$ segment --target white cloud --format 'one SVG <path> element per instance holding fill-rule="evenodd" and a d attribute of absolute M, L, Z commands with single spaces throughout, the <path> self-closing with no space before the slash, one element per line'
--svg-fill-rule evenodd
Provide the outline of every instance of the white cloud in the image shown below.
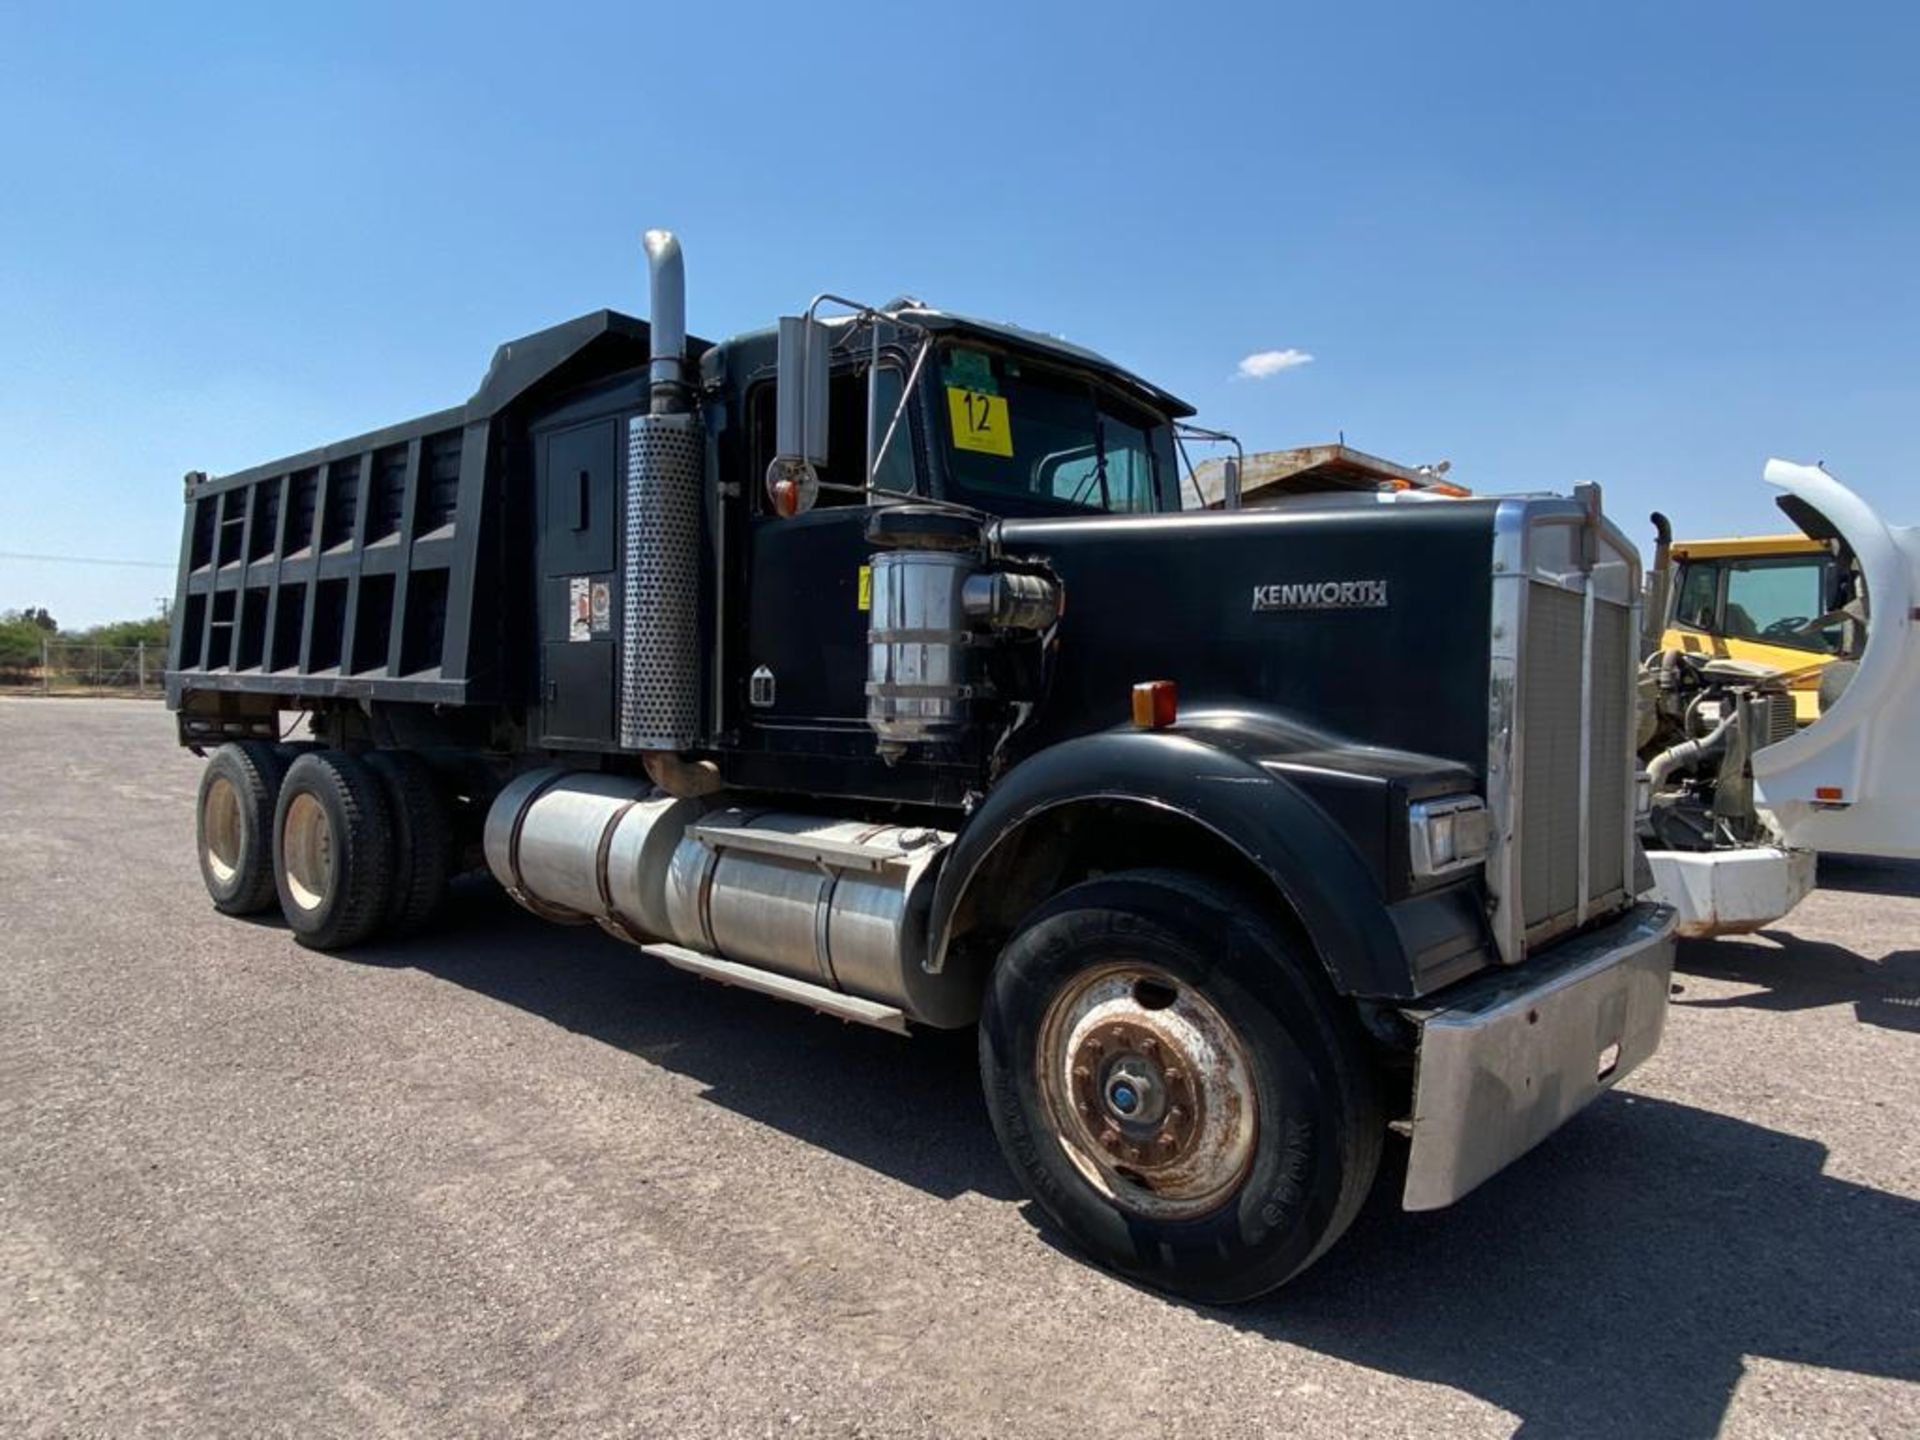
<path fill-rule="evenodd" d="M 1314 358 L 1312 354 L 1296 348 L 1257 351 L 1239 360 L 1234 379 L 1265 379 L 1283 371 L 1311 363 Z"/>

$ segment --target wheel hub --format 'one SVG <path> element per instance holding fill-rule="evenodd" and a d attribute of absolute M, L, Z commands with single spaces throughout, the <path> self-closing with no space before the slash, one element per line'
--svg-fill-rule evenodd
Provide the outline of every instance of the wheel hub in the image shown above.
<path fill-rule="evenodd" d="M 1095 1025 L 1081 1035 L 1069 1059 L 1075 1112 L 1085 1119 L 1096 1143 L 1113 1163 L 1141 1170 L 1161 1169 L 1176 1162 L 1188 1152 L 1198 1131 L 1200 1100 L 1191 1079 L 1191 1062 L 1183 1066 L 1167 1040 L 1137 1021 L 1115 1019 Z"/>
<path fill-rule="evenodd" d="M 234 785 L 225 776 L 215 775 L 207 786 L 202 806 L 202 826 L 208 867 L 221 883 L 229 882 L 237 872 L 240 863 L 242 826 L 240 798 Z"/>
<path fill-rule="evenodd" d="M 1042 1028 L 1041 1085 L 1064 1147 L 1076 1166 L 1113 1199 L 1143 1214 L 1169 1219 L 1201 1214 L 1223 1202 L 1250 1166 L 1257 1126 L 1250 1070 L 1238 1037 L 1217 1009 L 1198 992 L 1151 966 L 1108 966 L 1077 978 L 1053 1001 Z"/>
<path fill-rule="evenodd" d="M 332 887 L 335 863 L 332 829 L 324 807 L 313 795 L 303 792 L 294 796 L 288 808 L 282 835 L 282 861 L 291 898 L 304 910 L 315 910 L 321 906 Z"/>

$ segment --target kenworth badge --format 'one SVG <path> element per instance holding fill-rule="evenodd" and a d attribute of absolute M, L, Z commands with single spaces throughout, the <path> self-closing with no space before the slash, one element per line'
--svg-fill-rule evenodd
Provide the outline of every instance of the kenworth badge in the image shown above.
<path fill-rule="evenodd" d="M 1254 586 L 1252 607 L 1253 611 L 1310 610 L 1384 608 L 1388 605 L 1388 588 L 1386 579 L 1293 582 Z"/>

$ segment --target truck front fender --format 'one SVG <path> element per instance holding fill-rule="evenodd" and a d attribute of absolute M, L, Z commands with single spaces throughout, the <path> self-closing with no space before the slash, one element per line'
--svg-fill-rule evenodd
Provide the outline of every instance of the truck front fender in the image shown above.
<path fill-rule="evenodd" d="M 1920 548 L 1920 530 L 1887 525 L 1865 502 L 1822 470 L 1773 459 L 1765 478 L 1817 511 L 1851 547 L 1863 573 L 1869 608 L 1866 644 L 1850 686 L 1818 720 L 1787 739 L 1755 751 L 1751 764 L 1762 804 L 1771 811 L 1788 845 L 1810 849 L 1903 858 L 1920 857 L 1920 773 L 1912 759 L 1920 740 Z"/>
<path fill-rule="evenodd" d="M 1152 863 L 1189 866 L 1230 852 L 1245 875 L 1258 877 L 1300 928 L 1338 992 L 1352 996 L 1404 1000 L 1430 991 L 1488 963 L 1484 923 L 1475 885 L 1459 884 L 1394 902 L 1367 853 L 1368 836 L 1356 836 L 1281 769 L 1249 754 L 1240 740 L 1187 726 L 1171 731 L 1115 730 L 1066 741 L 1031 756 L 1004 777 L 970 819 L 947 855 L 933 896 L 927 968 L 942 970 L 955 943 L 981 911 L 1010 915 L 1003 889 L 1026 881 L 1007 861 L 1023 837 L 1079 806 L 1101 809 L 1100 823 L 1133 818 L 1194 836 L 1195 854 L 1171 848 Z M 1387 787 L 1377 774 L 1357 778 L 1381 791 L 1382 811 Z M 1329 756 L 1316 756 L 1315 774 L 1326 777 Z"/>

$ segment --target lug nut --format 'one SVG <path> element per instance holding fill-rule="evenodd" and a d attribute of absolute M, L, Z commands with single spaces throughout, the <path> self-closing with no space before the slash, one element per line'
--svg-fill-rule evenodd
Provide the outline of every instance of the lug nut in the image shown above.
<path fill-rule="evenodd" d="M 1078 1065 L 1073 1068 L 1072 1075 L 1075 1080 L 1084 1081 L 1090 1080 L 1092 1075 L 1091 1069 L 1084 1065 Z"/>

